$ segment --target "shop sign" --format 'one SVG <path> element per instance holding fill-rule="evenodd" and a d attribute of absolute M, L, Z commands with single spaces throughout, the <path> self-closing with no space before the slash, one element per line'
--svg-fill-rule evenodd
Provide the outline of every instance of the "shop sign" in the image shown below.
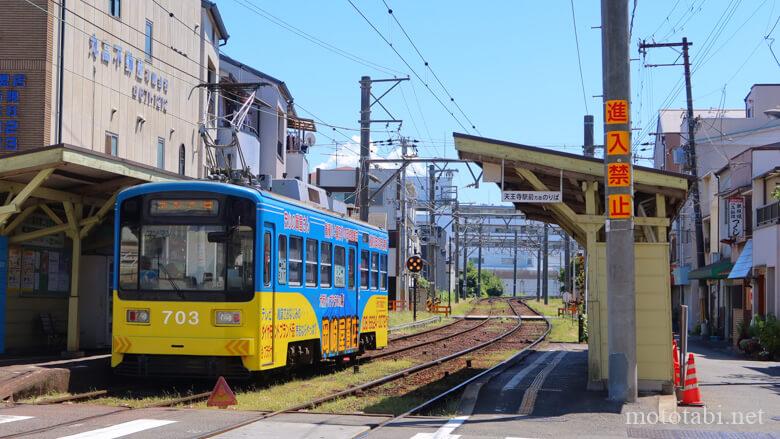
<path fill-rule="evenodd" d="M 728 197 L 728 236 L 731 238 L 743 238 L 745 233 L 745 216 L 744 212 L 745 206 L 745 202 L 744 197 L 740 196 Z"/>
<path fill-rule="evenodd" d="M 117 69 L 122 69 L 123 73 L 131 78 L 135 78 L 138 83 L 133 85 L 131 91 L 132 98 L 163 113 L 167 113 L 168 103 L 167 94 L 169 86 L 169 80 L 157 72 L 150 69 L 142 58 L 135 58 L 130 50 L 126 50 L 121 46 L 102 40 L 98 40 L 94 33 L 89 39 L 88 54 L 95 61 L 99 60 L 103 64 L 108 66 L 112 65 Z"/>
<path fill-rule="evenodd" d="M 21 90 L 25 88 L 27 79 L 25 74 L 0 72 L 0 151 L 5 151 L 10 152 L 17 151 L 18 147 L 17 135 L 20 129 L 18 111 L 21 101 Z"/>

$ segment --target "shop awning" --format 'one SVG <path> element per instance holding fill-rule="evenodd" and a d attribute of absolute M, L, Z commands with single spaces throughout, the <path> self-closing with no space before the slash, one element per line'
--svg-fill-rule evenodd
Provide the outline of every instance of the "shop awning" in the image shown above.
<path fill-rule="evenodd" d="M 709 279 L 726 279 L 732 269 L 733 265 L 729 260 L 722 260 L 691 271 L 688 275 L 688 279 L 700 279 L 704 280 Z"/>
<path fill-rule="evenodd" d="M 748 277 L 752 268 L 752 239 L 749 239 L 742 250 L 728 277 L 730 279 L 740 279 Z"/>

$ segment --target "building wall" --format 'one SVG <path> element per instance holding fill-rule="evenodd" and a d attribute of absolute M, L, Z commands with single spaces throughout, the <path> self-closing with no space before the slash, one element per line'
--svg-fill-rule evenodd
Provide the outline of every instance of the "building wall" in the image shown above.
<path fill-rule="evenodd" d="M 201 164 L 198 160 L 199 143 L 198 124 L 200 117 L 198 94 L 190 91 L 201 82 L 203 70 L 199 60 L 201 49 L 200 34 L 181 23 L 190 23 L 193 27 L 201 21 L 201 3 L 196 0 L 165 2 L 165 6 L 176 18 L 172 17 L 153 0 L 123 1 L 121 18 L 108 15 L 108 2 L 96 0 L 68 3 L 73 12 L 66 14 L 66 21 L 73 26 L 66 26 L 63 95 L 63 142 L 106 153 L 106 131 L 118 135 L 118 155 L 123 158 L 177 172 L 180 146 L 185 146 L 185 173 L 195 177 Z M 144 52 L 146 20 L 153 24 L 152 58 L 147 60 Z M 158 143 L 161 139 L 164 144 L 164 163 L 158 163 Z M 95 44 L 99 45 L 97 54 L 91 51 Z M 218 58 L 207 62 L 218 65 Z M 135 65 L 130 62 L 131 55 Z"/>

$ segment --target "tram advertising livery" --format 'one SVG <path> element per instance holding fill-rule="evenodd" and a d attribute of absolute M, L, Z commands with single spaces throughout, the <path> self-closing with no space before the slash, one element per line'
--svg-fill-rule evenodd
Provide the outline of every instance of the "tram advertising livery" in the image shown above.
<path fill-rule="evenodd" d="M 116 201 L 112 365 L 117 373 L 126 375 L 231 376 L 296 364 L 312 364 L 324 359 L 340 360 L 358 355 L 363 349 L 387 346 L 388 232 L 346 217 L 275 194 L 236 185 L 203 181 L 143 184 L 120 192 Z"/>

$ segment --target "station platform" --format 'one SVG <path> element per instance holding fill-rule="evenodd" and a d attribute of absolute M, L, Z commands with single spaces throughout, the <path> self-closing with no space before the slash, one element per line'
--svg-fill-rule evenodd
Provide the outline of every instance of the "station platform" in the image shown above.
<path fill-rule="evenodd" d="M 0 359 L 0 401 L 50 393 L 67 392 L 77 393 L 105 384 L 110 377 L 110 355 L 101 353 L 77 358 L 65 359 L 55 356 L 40 357 L 42 356 L 14 357 Z"/>

